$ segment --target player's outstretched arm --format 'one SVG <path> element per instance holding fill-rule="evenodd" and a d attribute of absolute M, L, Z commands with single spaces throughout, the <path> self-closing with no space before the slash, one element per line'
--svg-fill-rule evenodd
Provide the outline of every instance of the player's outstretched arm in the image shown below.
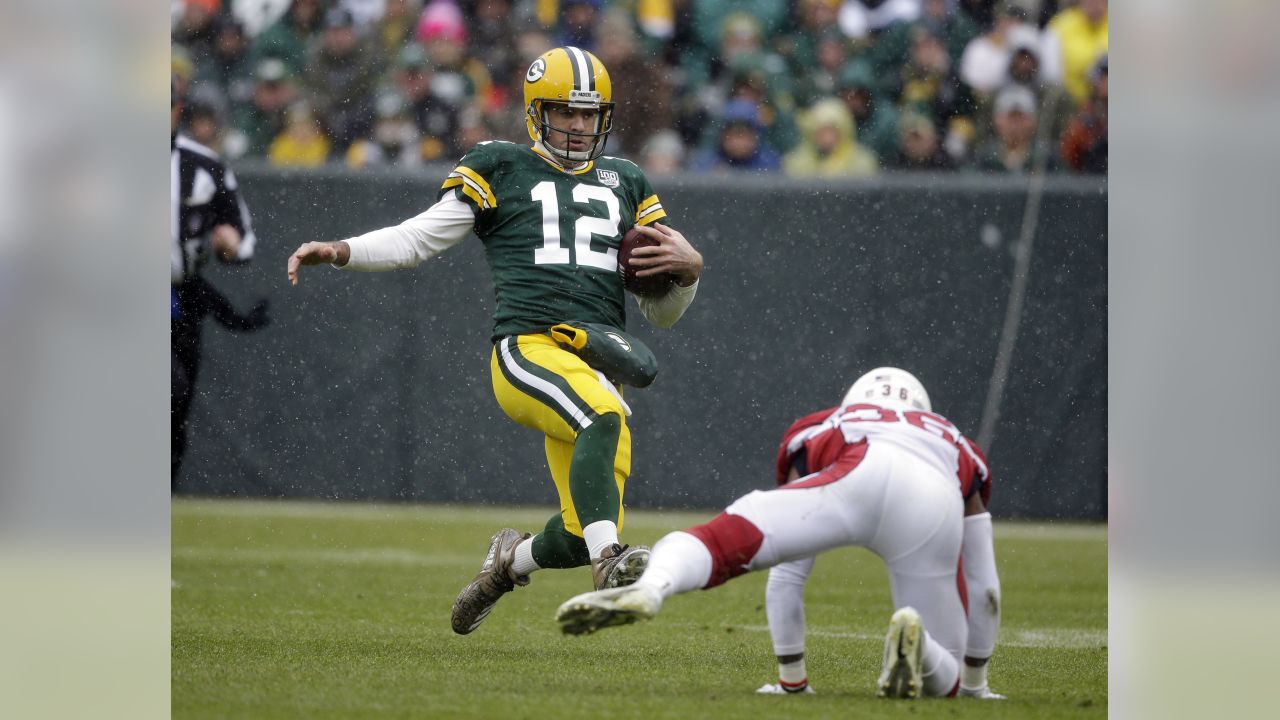
<path fill-rule="evenodd" d="M 693 285 L 699 279 L 703 266 L 703 259 L 701 255 L 680 232 L 659 223 L 648 226 L 635 226 L 641 233 L 659 243 L 655 245 L 636 248 L 632 254 L 632 265 L 638 268 L 636 274 L 639 278 L 664 273 L 670 273 L 676 277 L 679 285 L 686 287 Z"/>
<path fill-rule="evenodd" d="M 302 245 L 289 259 L 289 278 L 292 284 L 297 284 L 297 271 L 302 266 L 328 263 L 351 270 L 380 271 L 414 267 L 458 243 L 470 233 L 475 219 L 473 209 L 451 194 L 447 194 L 426 211 L 397 225 L 375 230 L 362 235 L 330 243 L 312 242 Z"/>
<path fill-rule="evenodd" d="M 299 271 L 302 266 L 325 264 L 331 264 L 341 266 L 345 265 L 350 259 L 350 247 L 345 241 L 327 242 L 312 242 L 303 243 L 290 257 L 287 264 L 287 273 L 291 285 L 297 285 Z"/>

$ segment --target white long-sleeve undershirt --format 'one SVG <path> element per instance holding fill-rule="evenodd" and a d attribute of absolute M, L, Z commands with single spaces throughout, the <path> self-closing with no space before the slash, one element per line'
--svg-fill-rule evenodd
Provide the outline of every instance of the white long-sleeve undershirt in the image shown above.
<path fill-rule="evenodd" d="M 700 281 L 696 280 L 692 285 L 685 287 L 675 284 L 668 293 L 658 298 L 649 298 L 637 296 L 638 303 L 642 314 L 649 322 L 658 327 L 665 328 L 670 328 L 681 318 L 694 299 Z"/>
<path fill-rule="evenodd" d="M 424 212 L 397 225 L 376 230 L 344 240 L 350 247 L 350 259 L 343 269 L 363 271 L 378 271 L 414 267 L 458 243 L 468 236 L 475 222 L 474 209 L 449 193 Z"/>
<path fill-rule="evenodd" d="M 414 267 L 464 240 L 472 230 L 475 221 L 474 208 L 449 193 L 424 212 L 397 225 L 376 230 L 344 240 L 350 246 L 350 260 L 340 268 L 359 271 L 380 271 Z M 641 313 L 650 323 L 663 328 L 672 327 L 683 315 L 694 299 L 699 283 L 695 282 L 686 288 L 675 284 L 668 293 L 658 298 L 637 297 Z"/>

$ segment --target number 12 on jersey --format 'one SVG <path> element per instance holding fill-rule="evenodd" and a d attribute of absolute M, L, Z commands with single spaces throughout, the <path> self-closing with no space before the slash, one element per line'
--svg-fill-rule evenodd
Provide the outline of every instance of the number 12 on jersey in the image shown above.
<path fill-rule="evenodd" d="M 572 250 L 562 245 L 560 227 L 560 209 L 556 185 L 553 181 L 543 181 L 531 190 L 531 198 L 542 206 L 543 246 L 534 250 L 534 261 L 536 265 L 557 264 L 574 264 L 591 267 L 613 272 L 617 271 L 617 250 L 613 247 L 601 252 L 590 247 L 593 235 L 615 238 L 619 236 L 620 214 L 619 202 L 615 194 L 606 187 L 581 184 L 575 185 L 571 195 L 574 203 L 588 205 L 594 200 L 604 204 L 608 214 L 607 218 L 583 214 L 574 223 L 574 242 Z"/>

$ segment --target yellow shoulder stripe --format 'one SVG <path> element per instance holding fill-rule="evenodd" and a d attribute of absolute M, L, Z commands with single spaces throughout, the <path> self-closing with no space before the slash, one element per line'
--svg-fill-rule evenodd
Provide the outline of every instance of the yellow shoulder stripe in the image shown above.
<path fill-rule="evenodd" d="M 652 195 L 639 205 L 636 215 L 636 223 L 642 225 L 649 225 L 663 218 L 667 215 L 656 195 Z"/>
<path fill-rule="evenodd" d="M 443 184 L 442 189 L 448 189 L 452 187 L 460 187 L 461 191 L 480 209 L 487 209 L 487 199 L 480 195 L 474 188 L 466 184 L 461 178 L 449 177 Z"/>
<path fill-rule="evenodd" d="M 460 187 L 465 195 L 470 198 L 482 209 L 489 209 L 496 208 L 498 204 L 495 196 L 486 180 L 477 173 L 469 168 L 460 165 L 455 167 L 443 184 L 443 189 L 454 187 Z"/>

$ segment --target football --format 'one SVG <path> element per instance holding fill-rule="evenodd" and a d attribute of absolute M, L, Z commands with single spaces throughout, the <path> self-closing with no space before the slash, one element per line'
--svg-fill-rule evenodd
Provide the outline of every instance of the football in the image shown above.
<path fill-rule="evenodd" d="M 659 297 L 666 294 L 675 282 L 674 276 L 668 273 L 642 277 L 636 275 L 636 269 L 631 266 L 632 253 L 636 248 L 657 245 L 657 241 L 650 238 L 633 226 L 624 236 L 618 251 L 618 271 L 627 290 L 638 296 L 649 297 Z"/>

